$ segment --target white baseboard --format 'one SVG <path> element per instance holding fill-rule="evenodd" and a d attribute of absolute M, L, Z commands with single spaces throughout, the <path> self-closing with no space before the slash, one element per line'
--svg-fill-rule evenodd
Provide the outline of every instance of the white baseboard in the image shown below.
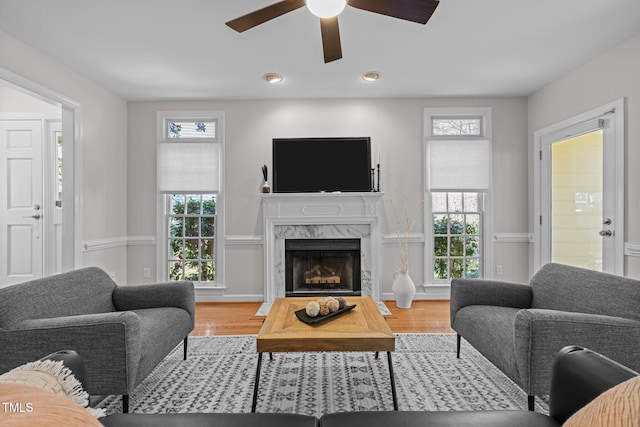
<path fill-rule="evenodd" d="M 450 300 L 450 287 L 447 283 L 446 285 L 440 285 L 436 286 L 432 285 L 417 286 L 418 290 L 414 296 L 414 300 Z M 395 298 L 392 293 L 388 292 L 382 294 L 382 300 L 387 301 L 394 300 Z M 420 291 L 420 288 L 425 289 Z"/>
<path fill-rule="evenodd" d="M 225 288 L 195 288 L 195 298 L 196 302 L 260 302 L 264 300 L 264 296 L 261 294 L 237 294 L 225 295 L 224 292 Z"/>

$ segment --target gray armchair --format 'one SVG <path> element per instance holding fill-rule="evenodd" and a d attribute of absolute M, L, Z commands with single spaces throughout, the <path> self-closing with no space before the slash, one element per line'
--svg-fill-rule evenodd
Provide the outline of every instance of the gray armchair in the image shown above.
<path fill-rule="evenodd" d="M 187 355 L 187 336 L 194 328 L 195 306 L 193 283 L 187 282 L 175 282 L 154 284 L 119 286 L 100 268 L 90 267 L 56 275 L 0 289 L 0 373 L 63 348 L 74 349 L 84 361 L 88 392 L 93 395 L 123 394 L 123 412 L 128 412 L 128 395 L 172 349 L 184 341 L 184 359 Z"/>
<path fill-rule="evenodd" d="M 451 302 L 450 306 L 451 326 L 458 334 L 458 358 L 462 337 L 523 389 L 528 396 L 528 409 L 533 410 L 536 395 L 549 395 L 552 364 L 555 356 L 562 347 L 574 344 L 592 349 L 636 370 L 640 369 L 640 281 L 564 265 L 550 263 L 544 266 L 532 277 L 528 285 L 478 279 L 454 279 L 451 283 Z"/>

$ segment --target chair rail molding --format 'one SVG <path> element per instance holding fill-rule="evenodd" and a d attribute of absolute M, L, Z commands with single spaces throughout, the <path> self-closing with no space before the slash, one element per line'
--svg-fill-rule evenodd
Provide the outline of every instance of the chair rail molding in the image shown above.
<path fill-rule="evenodd" d="M 119 247 L 134 246 L 142 246 L 155 245 L 156 241 L 155 236 L 122 236 L 118 237 L 90 240 L 85 240 L 82 245 L 83 251 L 86 252 L 95 251 Z"/>
<path fill-rule="evenodd" d="M 528 243 L 533 242 L 533 235 L 530 233 L 495 233 L 493 236 L 493 241 L 497 243 Z"/>
<path fill-rule="evenodd" d="M 640 257 L 640 244 L 635 244 L 627 242 L 626 244 L 625 242 L 625 247 L 624 254 L 628 256 Z"/>

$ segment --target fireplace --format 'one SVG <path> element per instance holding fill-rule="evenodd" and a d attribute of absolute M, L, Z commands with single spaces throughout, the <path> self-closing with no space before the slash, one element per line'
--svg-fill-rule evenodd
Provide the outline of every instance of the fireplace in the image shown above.
<path fill-rule="evenodd" d="M 360 239 L 337 238 L 339 239 L 285 239 L 285 297 L 298 296 L 339 295 L 361 295 L 361 244 Z"/>
<path fill-rule="evenodd" d="M 319 239 L 360 239 L 360 295 L 369 296 L 378 303 L 381 299 L 379 272 L 381 248 L 381 239 L 379 227 L 379 213 L 383 192 L 367 192 L 365 193 L 270 193 L 261 195 L 263 212 L 264 248 L 264 302 L 258 311 L 258 315 L 266 315 L 276 298 L 284 298 L 286 293 L 285 254 L 285 244 L 286 240 Z"/>

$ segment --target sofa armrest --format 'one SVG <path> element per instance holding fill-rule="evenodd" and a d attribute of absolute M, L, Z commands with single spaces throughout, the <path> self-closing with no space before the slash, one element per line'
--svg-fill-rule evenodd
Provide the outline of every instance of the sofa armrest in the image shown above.
<path fill-rule="evenodd" d="M 625 381 L 638 375 L 638 373 L 596 352 L 577 346 L 568 346 L 561 349 L 554 361 L 551 383 L 549 414 L 560 423 L 564 423 L 568 418 L 595 398 L 607 390 Z"/>
<path fill-rule="evenodd" d="M 490 280 L 468 279 L 452 279 L 451 284 L 450 309 L 450 321 L 453 326 L 456 312 L 465 306 L 474 305 L 484 305 L 523 308 L 530 308 L 532 299 L 532 291 L 530 285 Z"/>
<path fill-rule="evenodd" d="M 139 316 L 133 312 L 124 311 L 120 312 L 112 312 L 88 314 L 50 318 L 32 319 L 26 320 L 16 325 L 14 331 L 41 330 L 53 330 L 75 327 L 85 327 L 89 328 L 98 325 L 112 325 L 125 328 L 128 333 L 139 334 Z M 55 333 L 55 331 L 51 331 L 50 333 Z"/>
<path fill-rule="evenodd" d="M 115 394 L 115 390 L 125 393 L 134 386 L 141 353 L 140 318 L 135 312 L 108 312 L 83 315 L 27 320 L 16 325 L 15 329 L 0 329 L 0 348 L 12 349 L 0 358 L 0 373 L 28 362 L 39 359 L 42 355 L 54 352 L 60 349 L 70 349 L 75 351 L 82 357 L 87 377 L 87 390 L 92 394 Z M 103 384 L 104 390 L 97 388 L 95 384 Z"/>
<path fill-rule="evenodd" d="M 165 307 L 173 307 L 182 308 L 190 314 L 192 321 L 195 319 L 195 295 L 193 283 L 188 281 L 177 281 L 152 284 L 134 285 L 118 286 L 114 289 L 113 296 L 113 301 L 116 309 L 122 311 L 148 308 Z"/>
<path fill-rule="evenodd" d="M 550 384 L 553 362 L 559 350 L 568 345 L 575 345 L 587 348 L 611 358 L 633 369 L 640 368 L 640 322 L 635 320 L 610 316 L 540 309 L 527 309 L 519 311 L 515 319 L 515 348 L 518 370 L 523 387 L 530 395 L 539 395 L 548 394 L 550 390 L 541 388 L 541 384 Z"/>

